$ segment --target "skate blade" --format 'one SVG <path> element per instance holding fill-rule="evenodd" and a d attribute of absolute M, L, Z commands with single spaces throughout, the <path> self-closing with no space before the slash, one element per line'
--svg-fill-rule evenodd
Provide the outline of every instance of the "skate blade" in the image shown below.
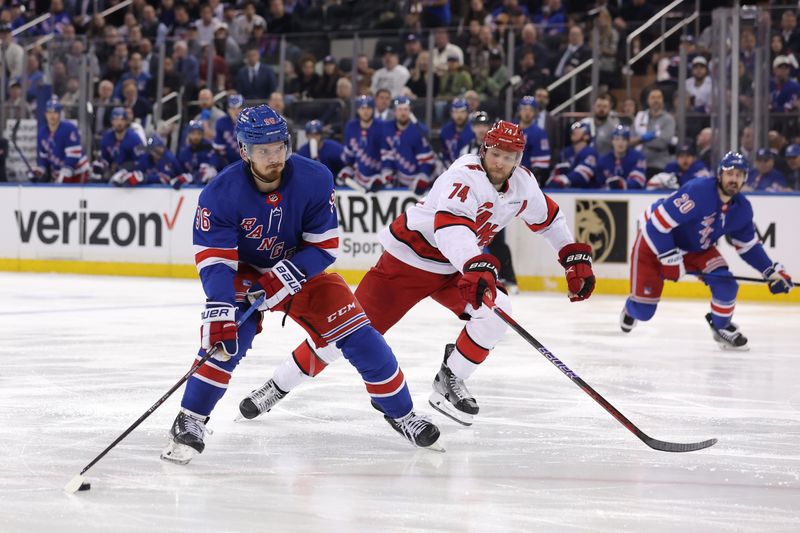
<path fill-rule="evenodd" d="M 163 450 L 160 456 L 162 460 L 175 464 L 183 465 L 188 464 L 198 452 L 189 446 L 178 443 L 171 439 L 166 448 Z"/>
<path fill-rule="evenodd" d="M 437 411 L 458 423 L 465 426 L 471 426 L 473 422 L 473 415 L 470 415 L 457 410 L 453 405 L 438 392 L 434 391 L 429 398 L 429 404 Z"/>
<path fill-rule="evenodd" d="M 432 445 L 425 447 L 418 447 L 425 450 L 433 451 L 431 452 L 445 453 L 446 449 L 440 444 L 440 440 L 435 441 Z"/>
<path fill-rule="evenodd" d="M 718 342 L 718 346 L 724 351 L 745 352 L 750 350 L 749 344 L 745 344 L 744 346 L 739 347 L 735 347 L 725 343 Z"/>

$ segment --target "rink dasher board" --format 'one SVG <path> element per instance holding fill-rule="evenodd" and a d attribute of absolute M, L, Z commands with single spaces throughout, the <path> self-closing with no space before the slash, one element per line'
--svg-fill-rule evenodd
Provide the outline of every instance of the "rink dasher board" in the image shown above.
<path fill-rule="evenodd" d="M 192 231 L 200 188 L 189 187 L 176 191 L 167 187 L 116 188 L 105 186 L 73 186 L 0 184 L 0 219 L 4 230 L 0 234 L 0 270 L 85 273 L 167 277 L 195 277 Z M 629 254 L 643 211 L 664 192 L 546 192 L 557 202 L 577 240 L 593 245 L 599 293 L 622 294 L 628 293 Z M 382 251 L 377 233 L 417 200 L 409 191 L 388 191 L 366 196 L 347 190 L 336 191 L 340 220 L 340 246 L 335 269 L 353 284 L 376 262 Z M 789 273 L 800 277 L 800 240 L 796 232 L 800 194 L 773 195 L 751 193 L 747 195 L 754 207 L 756 228 L 769 256 L 784 263 Z M 507 230 L 507 242 L 511 248 L 520 288 L 528 290 L 564 290 L 563 271 L 548 243 L 532 232 L 518 219 Z M 707 289 L 697 282 L 668 283 L 665 296 L 707 297 Z M 747 276 L 757 275 L 726 241 L 717 244 L 735 274 Z M 774 301 L 764 286 L 746 284 L 741 287 L 740 298 Z M 800 302 L 800 295 L 795 291 L 779 301 Z"/>

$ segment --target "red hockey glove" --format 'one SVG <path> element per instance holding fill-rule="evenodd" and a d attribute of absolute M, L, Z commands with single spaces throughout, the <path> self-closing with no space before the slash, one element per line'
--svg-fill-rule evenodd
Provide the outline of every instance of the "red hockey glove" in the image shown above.
<path fill-rule="evenodd" d="M 793 288 L 794 284 L 782 264 L 775 262 L 763 272 L 763 276 L 769 282 L 769 289 L 773 294 L 788 293 Z"/>
<path fill-rule="evenodd" d="M 499 266 L 499 261 L 493 256 L 489 254 L 481 254 L 467 261 L 464 266 L 462 277 L 458 280 L 458 285 L 462 298 L 476 309 L 481 307 L 485 292 L 489 291 L 491 300 L 495 301 L 497 290 L 497 281 Z"/>
<path fill-rule="evenodd" d="M 592 250 L 590 245 L 583 243 L 573 243 L 565 246 L 559 251 L 559 261 L 565 270 L 565 274 L 568 286 L 568 295 L 571 302 L 584 300 L 590 297 L 595 286 L 595 277 L 592 270 Z"/>
<path fill-rule="evenodd" d="M 215 345 L 219 345 L 221 349 L 218 349 L 212 357 L 224 362 L 237 354 L 238 350 L 238 330 L 235 317 L 236 308 L 232 305 L 222 302 L 206 302 L 206 308 L 202 314 L 201 339 L 201 347 L 208 351 Z"/>
<path fill-rule="evenodd" d="M 659 255 L 658 258 L 662 264 L 661 269 L 662 276 L 667 280 L 678 281 L 686 272 L 682 252 L 677 248 L 675 248 Z"/>
<path fill-rule="evenodd" d="M 262 311 L 271 310 L 279 311 L 284 307 L 290 296 L 294 295 L 302 289 L 302 284 L 307 281 L 305 276 L 290 260 L 281 260 L 272 267 L 269 271 L 259 278 L 258 284 L 253 286 L 247 293 L 247 297 L 252 305 L 262 294 L 266 297 L 264 302 L 258 309 Z"/>

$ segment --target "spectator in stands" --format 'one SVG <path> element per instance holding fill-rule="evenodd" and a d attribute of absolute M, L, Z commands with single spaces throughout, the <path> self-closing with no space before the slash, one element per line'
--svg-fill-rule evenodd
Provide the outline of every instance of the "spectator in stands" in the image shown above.
<path fill-rule="evenodd" d="M 208 89 L 203 89 L 198 94 L 198 104 L 200 108 L 200 112 L 192 119 L 203 127 L 204 138 L 210 142 L 214 139 L 216 132 L 216 127 L 217 121 L 226 115 L 220 108 L 215 105 L 214 96 L 212 91 Z"/>
<path fill-rule="evenodd" d="M 112 82 L 117 83 L 125 72 L 127 68 L 128 56 L 128 50 L 127 45 L 123 42 L 118 42 L 114 49 L 113 53 L 107 60 L 104 66 L 104 71 L 103 75 L 106 79 L 110 79 Z"/>
<path fill-rule="evenodd" d="M 631 127 L 633 126 L 634 118 L 640 110 L 638 100 L 634 98 L 625 98 L 622 103 L 622 110 L 619 116 L 620 122 L 625 125 Z"/>
<path fill-rule="evenodd" d="M 314 92 L 314 98 L 322 98 L 331 99 L 336 98 L 336 86 L 339 78 L 343 76 L 338 67 L 335 56 L 328 55 L 323 60 L 322 73 L 316 89 Z"/>
<path fill-rule="evenodd" d="M 711 164 L 712 146 L 713 136 L 711 128 L 706 127 L 699 132 L 696 138 L 697 157 L 708 169 L 712 168 Z"/>
<path fill-rule="evenodd" d="M 455 55 L 458 59 L 460 64 L 464 64 L 464 53 L 462 49 L 456 45 L 449 42 L 449 35 L 445 28 L 434 29 L 434 47 L 431 51 L 432 65 L 436 74 L 441 75 L 445 73 L 448 69 L 447 61 L 449 57 Z"/>
<path fill-rule="evenodd" d="M 594 103 L 592 116 L 587 120 L 598 155 L 602 157 L 612 151 L 612 136 L 620 122 L 618 118 L 612 115 L 612 109 L 611 96 L 608 92 L 598 95 Z"/>
<path fill-rule="evenodd" d="M 550 113 L 549 109 L 550 97 L 549 92 L 545 86 L 536 89 L 534 95 L 536 101 L 538 105 L 538 110 L 536 116 L 536 122 L 538 126 L 546 132 L 551 146 L 551 152 L 556 152 L 561 148 L 559 127 L 556 118 Z"/>
<path fill-rule="evenodd" d="M 567 44 L 555 65 L 553 73 L 555 77 L 559 78 L 566 74 L 587 60 L 591 58 L 591 51 L 585 46 L 583 30 L 577 25 L 572 25 L 569 30 Z"/>
<path fill-rule="evenodd" d="M 147 118 L 152 112 L 152 107 L 149 101 L 142 97 L 137 87 L 136 83 L 132 78 L 123 82 L 122 95 L 122 105 L 133 110 L 133 115 L 143 126 L 147 126 Z"/>
<path fill-rule="evenodd" d="M 797 15 L 795 11 L 796 8 L 786 10 L 781 14 L 780 29 L 780 33 L 787 48 L 796 54 L 800 54 L 800 30 L 797 26 Z"/>
<path fill-rule="evenodd" d="M 450 120 L 442 126 L 439 137 L 441 146 L 441 160 L 446 170 L 457 159 L 463 147 L 468 144 L 474 136 L 471 126 L 468 121 L 469 116 L 467 100 L 463 98 L 456 98 L 451 102 L 450 111 Z"/>
<path fill-rule="evenodd" d="M 267 19 L 269 30 L 271 34 L 284 34 L 294 32 L 298 30 L 298 26 L 293 14 L 286 11 L 283 0 L 269 0 L 269 13 Z"/>
<path fill-rule="evenodd" d="M 85 30 L 85 34 L 88 40 L 98 44 L 104 39 L 106 27 L 105 20 L 100 14 L 94 14 L 91 18 L 89 23 Z"/>
<path fill-rule="evenodd" d="M 260 99 L 274 91 L 277 86 L 276 78 L 271 66 L 259 62 L 259 52 L 257 48 L 251 48 L 246 51 L 245 59 L 245 63 L 238 71 L 234 84 L 235 88 L 246 100 L 253 99 Z"/>
<path fill-rule="evenodd" d="M 450 26 L 452 15 L 449 0 L 429 0 L 421 3 L 423 4 L 420 18 L 422 26 L 426 28 L 437 28 Z"/>
<path fill-rule="evenodd" d="M 669 146 L 674 142 L 675 130 L 675 121 L 673 116 L 664 109 L 664 100 L 662 91 L 656 88 L 651 90 L 647 97 L 648 109 L 641 111 L 635 116 L 633 129 L 635 136 L 632 140 L 632 144 L 640 144 L 648 165 L 648 177 L 662 171 L 670 159 Z"/>
<path fill-rule="evenodd" d="M 261 61 L 269 63 L 277 63 L 279 55 L 279 47 L 280 41 L 278 37 L 267 35 L 266 30 L 266 24 L 260 21 L 255 21 L 251 38 L 245 48 L 257 47 L 260 53 Z M 293 52 L 293 48 L 290 44 L 287 48 L 287 59 L 294 61 L 300 58 Z"/>
<path fill-rule="evenodd" d="M 430 56 L 428 51 L 422 51 L 417 56 L 415 66 L 411 69 L 409 79 L 406 84 L 409 90 L 418 98 L 426 97 L 427 93 L 427 77 L 430 66 Z M 433 75 L 433 95 L 439 94 L 439 76 Z"/>
<path fill-rule="evenodd" d="M 463 97 L 467 101 L 468 105 L 468 110 L 471 116 L 475 112 L 479 111 L 481 102 L 480 100 L 480 96 L 475 90 L 469 90 L 464 93 Z"/>
<path fill-rule="evenodd" d="M 535 62 L 540 65 L 540 69 L 545 77 L 550 75 L 549 63 L 551 62 L 547 48 L 539 41 L 539 31 L 534 23 L 528 23 L 523 26 L 521 33 L 521 42 L 515 49 L 514 61 L 516 66 L 521 63 L 523 54 L 528 50 L 533 51 Z"/>
<path fill-rule="evenodd" d="M 220 23 L 215 31 L 213 44 L 216 51 L 217 55 L 223 57 L 228 67 L 229 72 L 237 72 L 243 61 L 243 57 L 241 49 L 236 41 L 228 34 L 228 25 L 225 23 Z"/>
<path fill-rule="evenodd" d="M 369 59 L 367 55 L 363 54 L 358 54 L 356 61 L 356 79 L 354 83 L 357 94 L 366 94 L 371 90 L 372 78 L 374 74 L 375 70 L 369 66 Z"/>
<path fill-rule="evenodd" d="M 211 44 L 214 38 L 214 35 L 221 22 L 214 17 L 212 9 L 208 4 L 205 4 L 200 7 L 200 18 L 197 22 L 197 39 L 198 43 L 201 47 Z"/>
<path fill-rule="evenodd" d="M 446 72 L 440 76 L 440 91 L 438 95 L 445 98 L 451 98 L 463 95 L 465 91 L 472 89 L 472 80 L 471 76 L 467 70 L 463 68 L 458 56 L 452 54 L 447 61 L 448 68 Z"/>
<path fill-rule="evenodd" d="M 692 72 L 692 77 L 686 80 L 686 89 L 689 100 L 689 106 L 694 112 L 707 113 L 711 110 L 712 85 L 711 79 L 708 73 L 708 64 L 706 58 L 701 55 L 697 55 L 691 62 Z"/>
<path fill-rule="evenodd" d="M 133 80 L 139 92 L 145 92 L 147 88 L 147 84 L 151 77 L 148 73 L 143 70 L 142 65 L 142 60 L 141 56 L 138 52 L 130 55 L 128 62 L 128 70 L 122 74 L 115 88 L 115 96 L 120 97 L 121 96 L 123 84 L 128 80 Z"/>
<path fill-rule="evenodd" d="M 476 21 L 482 25 L 489 19 L 490 15 L 489 11 L 486 9 L 484 0 L 470 0 L 469 5 L 462 19 L 462 24 L 468 25 L 472 21 Z"/>
<path fill-rule="evenodd" d="M 753 160 L 755 153 L 755 146 L 754 131 L 752 126 L 747 126 L 742 129 L 740 137 L 739 152 L 743 154 L 749 160 Z"/>
<path fill-rule="evenodd" d="M 97 57 L 99 63 L 104 66 L 108 60 L 114 53 L 117 45 L 120 41 L 118 31 L 114 26 L 107 25 L 103 27 L 103 41 L 98 44 L 95 49 L 95 54 Z"/>
<path fill-rule="evenodd" d="M 754 31 L 749 28 L 744 28 L 741 33 L 740 46 L 740 62 L 744 64 L 746 71 L 751 77 L 755 75 L 756 37 Z"/>
<path fill-rule="evenodd" d="M 518 75 L 521 79 L 514 89 L 514 95 L 520 97 L 534 93 L 536 89 L 547 85 L 547 77 L 543 71 L 538 61 L 533 49 L 524 49 L 522 53 L 519 64 L 519 68 Z"/>
<path fill-rule="evenodd" d="M 755 168 L 751 169 L 748 175 L 747 180 L 742 190 L 746 191 L 783 192 L 790 191 L 784 175 L 774 168 L 775 164 L 775 154 L 770 150 L 766 148 L 762 148 L 757 151 L 755 161 Z"/>
<path fill-rule="evenodd" d="M 389 121 L 394 120 L 394 115 L 393 110 L 391 107 L 391 102 L 392 98 L 389 89 L 380 89 L 375 93 L 374 100 L 374 118 L 383 121 Z"/>
<path fill-rule="evenodd" d="M 286 92 L 292 95 L 296 98 L 302 100 L 314 98 L 320 81 L 320 77 L 315 71 L 315 60 L 313 56 L 307 54 L 299 60 L 299 73 L 296 79 L 291 84 Z"/>
<path fill-rule="evenodd" d="M 40 61 L 37 54 L 31 52 L 27 55 L 26 64 L 27 79 L 25 85 L 27 85 L 26 99 L 29 103 L 35 101 L 40 87 L 43 83 L 44 74 L 40 67 Z"/>
<path fill-rule="evenodd" d="M 41 30 L 44 35 L 53 33 L 60 34 L 63 32 L 65 26 L 71 24 L 71 18 L 64 8 L 64 4 L 62 0 L 51 0 L 49 8 L 50 17 L 44 20 L 41 24 Z"/>
<path fill-rule="evenodd" d="M 551 164 L 551 152 L 550 143 L 546 132 L 536 124 L 536 116 L 539 106 L 534 96 L 527 95 L 520 100 L 517 107 L 519 118 L 519 125 L 525 137 L 525 147 L 522 158 L 522 165 L 533 171 L 540 183 L 548 176 Z"/>
<path fill-rule="evenodd" d="M 646 182 L 646 159 L 641 152 L 630 147 L 630 127 L 620 124 L 615 127 L 611 138 L 612 150 L 598 159 L 598 171 L 601 175 L 601 180 L 604 187 L 610 189 L 644 189 Z"/>
<path fill-rule="evenodd" d="M 622 7 L 620 8 L 618 16 L 614 20 L 615 27 L 623 33 L 638 27 L 655 15 L 655 9 L 652 4 L 644 0 L 632 0 L 629 2 L 624 2 Z"/>
<path fill-rule="evenodd" d="M 111 127 L 111 119 L 110 121 L 112 107 L 118 104 L 113 99 L 113 93 L 114 87 L 110 80 L 102 80 L 98 85 L 97 92 L 98 94 L 93 106 L 94 114 L 93 130 L 95 134 L 100 134 Z"/>
<path fill-rule="evenodd" d="M 290 133 L 292 142 L 292 149 L 296 149 L 296 137 L 295 133 L 297 129 L 293 120 L 286 115 L 285 110 L 285 101 L 283 93 L 274 90 L 269 96 L 267 103 L 267 105 L 279 114 L 284 117 L 287 123 L 288 129 Z"/>
<path fill-rule="evenodd" d="M 422 44 L 416 33 L 409 33 L 406 37 L 404 45 L 405 49 L 401 64 L 410 71 L 415 66 L 417 57 L 423 50 Z"/>
<path fill-rule="evenodd" d="M 786 55 L 787 50 L 785 42 L 782 36 L 778 33 L 773 33 L 770 39 L 770 62 L 774 62 L 777 57 L 782 55 Z"/>
<path fill-rule="evenodd" d="M 60 60 L 56 58 L 50 66 L 50 72 L 49 72 L 51 80 L 52 92 L 60 97 L 66 92 L 67 76 L 66 65 Z"/>
<path fill-rule="evenodd" d="M 467 69 L 474 80 L 483 80 L 488 77 L 489 69 L 489 56 L 490 50 L 500 50 L 495 42 L 490 26 L 484 26 L 479 29 L 478 39 L 470 44 L 466 50 L 467 65 Z"/>
<path fill-rule="evenodd" d="M 253 28 L 256 23 L 266 29 L 266 20 L 260 15 L 256 13 L 256 3 L 252 0 L 248 0 L 243 4 L 242 13 L 235 18 L 231 31 L 231 35 L 240 46 L 246 46 L 248 43 L 253 32 Z"/>
<path fill-rule="evenodd" d="M 600 49 L 599 68 L 600 83 L 609 89 L 618 88 L 621 84 L 621 79 L 618 58 L 619 32 L 613 27 L 611 15 L 608 9 L 602 7 L 597 10 L 596 22 L 599 35 L 599 45 Z"/>
<path fill-rule="evenodd" d="M 773 78 L 770 83 L 771 100 L 770 105 L 770 110 L 778 113 L 791 111 L 797 109 L 797 101 L 800 94 L 800 83 L 790 77 L 792 67 L 794 66 L 790 57 L 785 55 L 778 55 L 773 62 Z"/>
<path fill-rule="evenodd" d="M 181 4 L 177 4 L 174 11 L 175 15 L 175 19 L 170 32 L 175 39 L 189 41 L 191 32 L 197 28 L 191 20 L 187 5 Z"/>
<path fill-rule="evenodd" d="M 61 102 L 65 109 L 64 114 L 65 118 L 72 119 L 78 119 L 78 108 L 80 92 L 80 86 L 78 76 L 71 75 L 67 77 L 66 89 L 61 98 Z"/>
<path fill-rule="evenodd" d="M 23 73 L 23 69 L 25 57 L 23 47 L 13 41 L 11 26 L 5 23 L 0 25 L 0 62 L 5 70 L 7 79 L 21 78 Z"/>
<path fill-rule="evenodd" d="M 503 60 L 503 54 L 499 49 L 494 48 L 489 51 L 489 68 L 486 79 L 481 80 L 483 83 L 475 88 L 480 92 L 485 94 L 490 97 L 495 98 L 502 97 L 501 90 L 508 86 L 510 78 L 509 71 Z"/>
<path fill-rule="evenodd" d="M 545 0 L 541 10 L 532 17 L 532 22 L 542 27 L 544 34 L 549 37 L 558 37 L 564 34 L 566 29 L 567 20 L 565 11 L 560 0 Z"/>
<path fill-rule="evenodd" d="M 399 63 L 397 51 L 391 46 L 386 46 L 383 51 L 383 67 L 375 71 L 372 78 L 371 89 L 372 93 L 376 95 L 379 89 L 386 89 L 390 91 L 392 97 L 402 94 L 406 83 L 410 76 L 409 71 Z"/>
<path fill-rule="evenodd" d="M 786 148 L 785 155 L 785 160 L 788 167 L 788 171 L 785 175 L 788 188 L 795 191 L 800 190 L 800 144 L 791 144 Z"/>
<path fill-rule="evenodd" d="M 100 68 L 96 56 L 92 54 L 86 54 L 84 43 L 81 39 L 77 39 L 72 42 L 69 52 L 64 59 L 66 69 L 68 73 L 79 73 L 85 57 L 87 62 L 87 72 L 92 80 L 97 80 L 100 76 Z"/>
<path fill-rule="evenodd" d="M 165 39 L 168 31 L 166 26 L 158 18 L 155 8 L 151 4 L 146 4 L 143 9 L 141 22 L 140 22 L 142 37 L 148 39 L 153 43 L 160 45 Z"/>
<path fill-rule="evenodd" d="M 9 120 L 25 119 L 30 117 L 30 110 L 23 96 L 22 87 L 21 83 L 19 79 L 14 79 L 9 83 L 8 97 L 6 101 L 6 119 Z"/>
<path fill-rule="evenodd" d="M 210 90 L 215 93 L 228 89 L 231 84 L 231 79 L 229 66 L 224 57 L 220 56 L 213 44 L 203 46 L 200 55 L 199 74 L 201 87 L 206 87 L 209 79 L 209 73 L 208 68 L 212 69 L 210 78 L 211 82 Z M 211 65 L 209 68 L 209 55 L 211 58 Z"/>
<path fill-rule="evenodd" d="M 551 188 L 597 188 L 603 186 L 602 177 L 597 168 L 598 158 L 597 153 L 591 143 L 591 136 L 588 124 L 581 122 L 574 122 L 570 129 L 570 135 L 571 145 L 561 150 L 560 161 L 555 167 L 544 187 Z"/>
<path fill-rule="evenodd" d="M 697 153 L 695 147 L 690 143 L 684 143 L 677 148 L 675 161 L 671 161 L 664 167 L 663 172 L 672 176 L 677 180 L 673 186 L 667 186 L 672 181 L 663 182 L 664 176 L 660 180 L 658 175 L 654 176 L 648 181 L 648 189 L 671 188 L 678 188 L 694 178 L 711 177 L 711 174 L 706 166 L 697 157 Z"/>
<path fill-rule="evenodd" d="M 353 92 L 351 81 L 346 77 L 342 77 L 337 81 L 336 94 L 336 104 L 327 106 L 319 121 L 326 125 L 326 132 L 333 136 L 340 138 L 346 123 L 350 118 L 351 101 Z"/>
<path fill-rule="evenodd" d="M 343 146 L 335 140 L 323 138 L 323 125 L 321 121 L 317 120 L 313 120 L 306 123 L 305 128 L 306 137 L 308 142 L 298 149 L 298 155 L 319 161 L 329 169 L 334 176 L 338 175 L 344 164 L 342 160 L 343 150 Z"/>
<path fill-rule="evenodd" d="M 159 21 L 167 27 L 169 33 L 171 33 L 174 26 L 176 18 L 175 13 L 175 4 L 174 0 L 160 0 L 159 5 L 160 9 L 158 11 L 159 17 Z"/>

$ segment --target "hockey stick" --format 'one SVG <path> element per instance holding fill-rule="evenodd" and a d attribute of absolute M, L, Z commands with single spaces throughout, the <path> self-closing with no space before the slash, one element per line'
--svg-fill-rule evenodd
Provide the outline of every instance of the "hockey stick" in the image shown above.
<path fill-rule="evenodd" d="M 484 298 L 484 302 L 498 316 L 571 380 L 598 403 L 626 428 L 649 447 L 658 451 L 673 452 L 688 452 L 695 451 L 710 447 L 717 442 L 716 438 L 694 443 L 677 443 L 658 440 L 648 436 L 643 432 L 574 372 L 570 369 L 552 353 L 498 306 L 488 298 Z"/>
<path fill-rule="evenodd" d="M 733 279 L 741 281 L 753 282 L 762 283 L 766 283 L 770 281 L 762 278 L 739 276 L 734 275 L 730 276 L 725 275 L 721 274 L 716 274 L 713 272 L 708 273 L 698 272 L 689 272 L 687 273 L 701 278 L 705 277 Z M 796 287 L 798 283 L 790 282 L 792 287 Z"/>
<path fill-rule="evenodd" d="M 155 411 L 159 407 L 204 364 L 216 353 L 218 345 L 215 345 L 198 361 L 193 365 L 191 369 L 158 400 L 119 436 L 89 463 L 75 476 L 64 486 L 64 491 L 71 494 L 79 490 L 89 490 L 90 484 L 85 481 L 84 474 Z M 254 301 L 248 309 L 244 311 L 241 317 L 237 323 L 237 327 L 241 326 L 264 302 L 266 296 L 262 296 Z"/>
<path fill-rule="evenodd" d="M 18 118 L 12 130 L 11 135 L 11 140 L 12 144 L 23 162 L 27 168 L 31 176 L 36 176 L 33 169 L 17 143 L 17 133 L 22 119 Z"/>

